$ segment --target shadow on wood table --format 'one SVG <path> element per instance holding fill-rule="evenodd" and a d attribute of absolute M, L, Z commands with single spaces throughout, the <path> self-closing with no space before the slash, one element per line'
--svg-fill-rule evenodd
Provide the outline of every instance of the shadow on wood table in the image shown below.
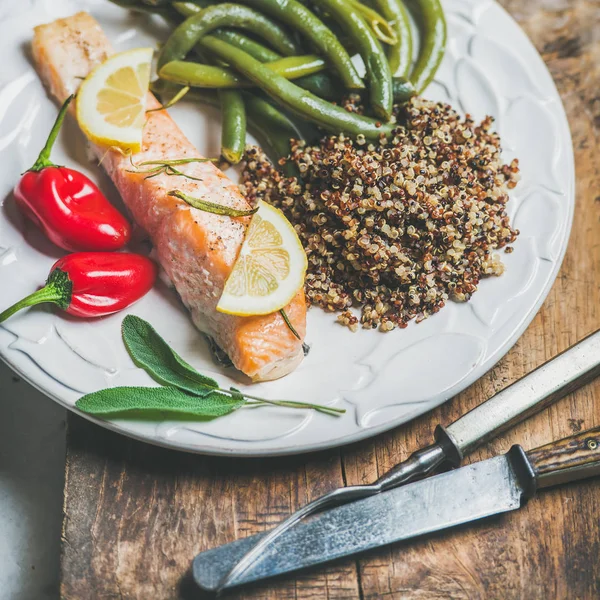
<path fill-rule="evenodd" d="M 266 529 L 308 501 L 340 485 L 370 482 L 415 449 L 430 442 L 435 423 L 446 424 L 600 326 L 600 99 L 598 92 L 600 77 L 599 4 L 593 0 L 556 0 L 552 2 L 504 0 L 503 4 L 518 19 L 544 57 L 562 95 L 573 135 L 577 168 L 577 204 L 572 239 L 560 274 L 540 313 L 518 343 L 494 369 L 458 397 L 408 425 L 360 444 L 317 454 L 275 459 L 236 459 L 201 457 L 157 448 L 120 437 L 72 416 L 69 421 L 62 556 L 62 595 L 66 600 L 103 598 L 150 599 L 201 598 L 186 575 L 195 553 Z M 236 598 L 285 599 L 501 599 L 600 598 L 600 481 L 588 481 L 545 492 L 520 511 L 481 524 L 378 551 L 355 560 L 346 560 L 325 568 L 228 595 Z M 584 428 L 600 425 L 600 382 L 595 382 L 492 442 L 469 458 L 474 461 L 505 451 L 515 442 L 528 449 Z"/>

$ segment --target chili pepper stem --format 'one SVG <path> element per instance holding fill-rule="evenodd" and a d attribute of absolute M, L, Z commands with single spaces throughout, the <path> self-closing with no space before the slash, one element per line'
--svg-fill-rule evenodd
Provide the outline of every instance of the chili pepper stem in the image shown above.
<path fill-rule="evenodd" d="M 70 95 L 62 106 L 51 130 L 45 145 L 33 166 L 28 170 L 31 171 L 37 172 L 47 167 L 56 166 L 50 159 L 50 154 L 63 123 L 70 103 L 73 99 L 75 95 Z"/>
<path fill-rule="evenodd" d="M 68 307 L 71 301 L 72 293 L 72 283 L 67 273 L 59 269 L 55 269 L 49 276 L 45 286 L 24 298 L 5 310 L 0 315 L 0 323 L 1 323 L 22 309 L 44 303 L 54 303 L 64 310 Z"/>

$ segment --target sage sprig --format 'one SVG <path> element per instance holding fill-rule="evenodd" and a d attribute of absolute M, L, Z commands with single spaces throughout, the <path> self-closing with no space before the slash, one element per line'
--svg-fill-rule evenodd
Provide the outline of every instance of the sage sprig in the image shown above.
<path fill-rule="evenodd" d="M 341 415 L 345 410 L 311 403 L 266 399 L 244 393 L 235 388 L 222 389 L 215 380 L 200 373 L 175 352 L 147 321 L 129 314 L 122 322 L 122 334 L 125 345 L 135 364 L 144 370 L 163 387 L 122 387 L 110 388 L 85 395 L 76 402 L 77 408 L 86 413 L 99 416 L 114 415 L 144 416 L 149 417 L 166 412 L 173 416 L 211 419 L 229 414 L 243 406 L 264 406 L 269 405 L 299 409 L 311 409 L 330 415 Z"/>

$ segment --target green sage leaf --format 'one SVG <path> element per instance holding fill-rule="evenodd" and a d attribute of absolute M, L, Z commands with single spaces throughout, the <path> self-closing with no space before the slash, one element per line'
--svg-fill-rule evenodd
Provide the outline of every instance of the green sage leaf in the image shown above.
<path fill-rule="evenodd" d="M 88 394 L 79 399 L 76 403 L 76 407 L 83 412 L 98 416 L 128 413 L 154 413 L 158 411 L 209 419 L 223 416 L 229 414 L 244 405 L 246 401 L 242 396 L 237 395 L 233 396 L 213 391 L 202 397 L 189 395 L 174 387 L 149 388 L 145 387 L 115 387 Z"/>
<path fill-rule="evenodd" d="M 122 325 L 122 334 L 125 345 L 129 353 L 136 365 L 142 368 L 160 383 L 173 386 L 199 396 L 205 396 L 215 389 L 219 388 L 218 383 L 211 378 L 201 374 L 184 360 L 178 353 L 173 350 L 148 322 L 134 315 L 127 315 L 124 319 Z"/>

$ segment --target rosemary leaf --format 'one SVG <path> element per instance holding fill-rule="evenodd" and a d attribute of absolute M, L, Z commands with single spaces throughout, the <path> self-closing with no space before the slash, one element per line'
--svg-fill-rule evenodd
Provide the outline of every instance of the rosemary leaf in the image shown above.
<path fill-rule="evenodd" d="M 211 158 L 201 158 L 191 157 L 193 158 L 172 159 L 156 160 L 144 161 L 137 164 L 132 163 L 133 166 L 138 167 L 144 166 L 157 165 L 163 167 L 173 166 L 177 166 L 194 163 L 216 162 L 219 159 Z"/>
<path fill-rule="evenodd" d="M 241 217 L 253 215 L 258 209 L 258 207 L 248 210 L 241 210 L 221 205 L 190 196 L 178 190 L 173 190 L 167 193 L 170 196 L 176 197 L 184 201 L 191 206 L 197 209 L 216 214 L 234 217 Z"/>
<path fill-rule="evenodd" d="M 201 178 L 195 177 L 182 172 L 175 168 L 175 166 L 183 165 L 192 163 L 215 162 L 216 159 L 210 158 L 188 158 L 168 160 L 157 160 L 145 161 L 135 164 L 130 155 L 130 161 L 135 170 L 127 170 L 127 172 L 146 175 L 145 179 L 153 178 L 159 175 L 164 174 L 171 176 L 179 176 L 196 181 L 202 181 Z M 139 169 L 146 166 L 151 167 L 144 170 Z"/>
<path fill-rule="evenodd" d="M 292 324 L 284 309 L 280 309 L 280 313 L 284 320 L 287 326 L 295 337 L 300 340 L 302 339 Z"/>
<path fill-rule="evenodd" d="M 166 174 L 168 175 L 185 177 L 191 180 L 198 181 L 203 181 L 202 178 L 198 178 L 184 173 L 180 171 L 172 166 L 168 166 L 165 170 Z"/>

